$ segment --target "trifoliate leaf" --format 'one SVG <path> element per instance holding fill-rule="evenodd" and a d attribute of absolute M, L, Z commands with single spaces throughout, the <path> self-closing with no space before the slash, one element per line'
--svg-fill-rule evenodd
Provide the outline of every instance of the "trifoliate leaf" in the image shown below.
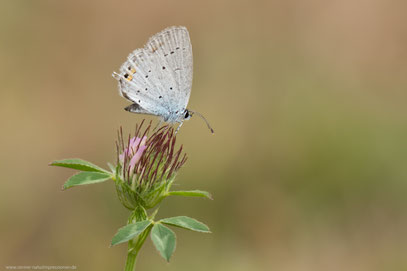
<path fill-rule="evenodd" d="M 74 186 L 90 184 L 103 182 L 108 180 L 111 179 L 111 175 L 109 174 L 97 172 L 81 172 L 69 178 L 67 182 L 64 184 L 63 188 L 66 189 Z"/>
<path fill-rule="evenodd" d="M 212 200 L 213 199 L 211 194 L 209 192 L 198 190 L 192 190 L 190 191 L 171 191 L 166 195 L 176 195 L 190 197 L 204 197 Z"/>
<path fill-rule="evenodd" d="M 167 227 L 159 223 L 158 223 L 153 226 L 151 233 L 151 238 L 157 250 L 160 252 L 161 256 L 169 262 L 170 258 L 175 250 L 176 244 L 176 237 L 174 232 Z"/>
<path fill-rule="evenodd" d="M 85 161 L 81 159 L 63 159 L 65 160 L 60 160 L 50 163 L 51 166 L 57 166 L 75 169 L 82 171 L 97 172 L 109 173 L 108 172 L 102 168 L 87 161 Z"/>
<path fill-rule="evenodd" d="M 116 245 L 130 240 L 134 238 L 148 228 L 148 227 L 152 222 L 148 220 L 144 220 L 146 221 L 141 221 L 127 225 L 119 229 L 118 231 L 113 238 L 111 242 L 111 246 Z"/>
<path fill-rule="evenodd" d="M 162 219 L 159 221 L 165 224 L 180 227 L 186 229 L 187 229 L 200 232 L 210 233 L 210 231 L 208 227 L 204 224 L 192 218 L 185 216 L 176 216 L 178 217 L 174 217 Z"/>

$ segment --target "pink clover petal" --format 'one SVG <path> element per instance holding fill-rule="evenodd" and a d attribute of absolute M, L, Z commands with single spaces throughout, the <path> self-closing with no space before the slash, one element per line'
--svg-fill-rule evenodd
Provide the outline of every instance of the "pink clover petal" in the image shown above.
<path fill-rule="evenodd" d="M 131 138 L 129 144 L 129 148 L 133 149 L 138 144 L 140 140 L 137 136 L 137 139 L 136 137 L 132 137 L 134 138 Z"/>
<path fill-rule="evenodd" d="M 133 172 L 135 166 L 139 161 L 144 151 L 147 147 L 144 145 L 142 146 L 140 146 L 136 153 L 132 158 L 129 165 L 130 167 L 130 172 Z"/>
<path fill-rule="evenodd" d="M 137 141 L 138 137 L 132 137 L 130 140 L 130 144 L 128 145 L 132 145 Z"/>
<path fill-rule="evenodd" d="M 138 138 L 133 138 L 134 140 L 130 143 L 129 148 L 130 148 L 132 152 L 131 154 L 135 154 L 137 150 L 137 147 L 145 145 L 145 144 L 147 137 L 144 137 L 142 142 L 141 139 L 142 138 L 137 137 Z"/>
<path fill-rule="evenodd" d="M 140 145 L 143 146 L 146 144 L 147 138 L 148 137 L 144 136 Z"/>

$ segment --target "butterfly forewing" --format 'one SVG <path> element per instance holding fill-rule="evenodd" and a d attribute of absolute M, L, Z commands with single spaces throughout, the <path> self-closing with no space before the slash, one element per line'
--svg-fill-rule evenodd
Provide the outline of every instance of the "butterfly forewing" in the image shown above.
<path fill-rule="evenodd" d="M 172 96 L 170 97 L 172 106 L 185 109 L 188 102 L 192 84 L 193 63 L 192 62 L 192 48 L 188 32 L 185 27 L 171 27 L 164 30 L 150 38 L 145 47 L 147 49 L 158 54 L 163 59 L 162 62 L 167 64 L 170 67 L 166 67 L 167 72 L 171 74 L 175 81 L 176 85 L 174 86 L 167 85 L 168 94 L 169 92 Z"/>

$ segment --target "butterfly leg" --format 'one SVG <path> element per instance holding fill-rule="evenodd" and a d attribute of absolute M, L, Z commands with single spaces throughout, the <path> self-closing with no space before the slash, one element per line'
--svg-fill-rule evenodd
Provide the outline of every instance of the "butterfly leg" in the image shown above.
<path fill-rule="evenodd" d="M 180 123 L 175 132 L 176 135 L 177 133 L 183 124 L 183 122 L 180 122 Z"/>

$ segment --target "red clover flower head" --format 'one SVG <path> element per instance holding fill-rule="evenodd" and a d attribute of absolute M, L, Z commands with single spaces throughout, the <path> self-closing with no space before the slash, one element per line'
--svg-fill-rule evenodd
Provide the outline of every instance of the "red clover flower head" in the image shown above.
<path fill-rule="evenodd" d="M 129 209 L 133 209 L 139 206 L 147 209 L 155 206 L 164 198 L 172 183 L 177 172 L 187 160 L 186 154 L 181 155 L 182 151 L 182 145 L 177 149 L 175 148 L 176 136 L 172 127 L 168 126 L 164 126 L 157 130 L 150 137 L 148 135 L 151 129 L 151 123 L 144 129 L 142 129 L 144 121 L 141 124 L 136 126 L 136 130 L 133 137 L 129 135 L 128 140 L 124 140 L 122 129 L 118 130 L 117 153 L 116 180 L 116 186 L 119 197 L 122 203 Z"/>

